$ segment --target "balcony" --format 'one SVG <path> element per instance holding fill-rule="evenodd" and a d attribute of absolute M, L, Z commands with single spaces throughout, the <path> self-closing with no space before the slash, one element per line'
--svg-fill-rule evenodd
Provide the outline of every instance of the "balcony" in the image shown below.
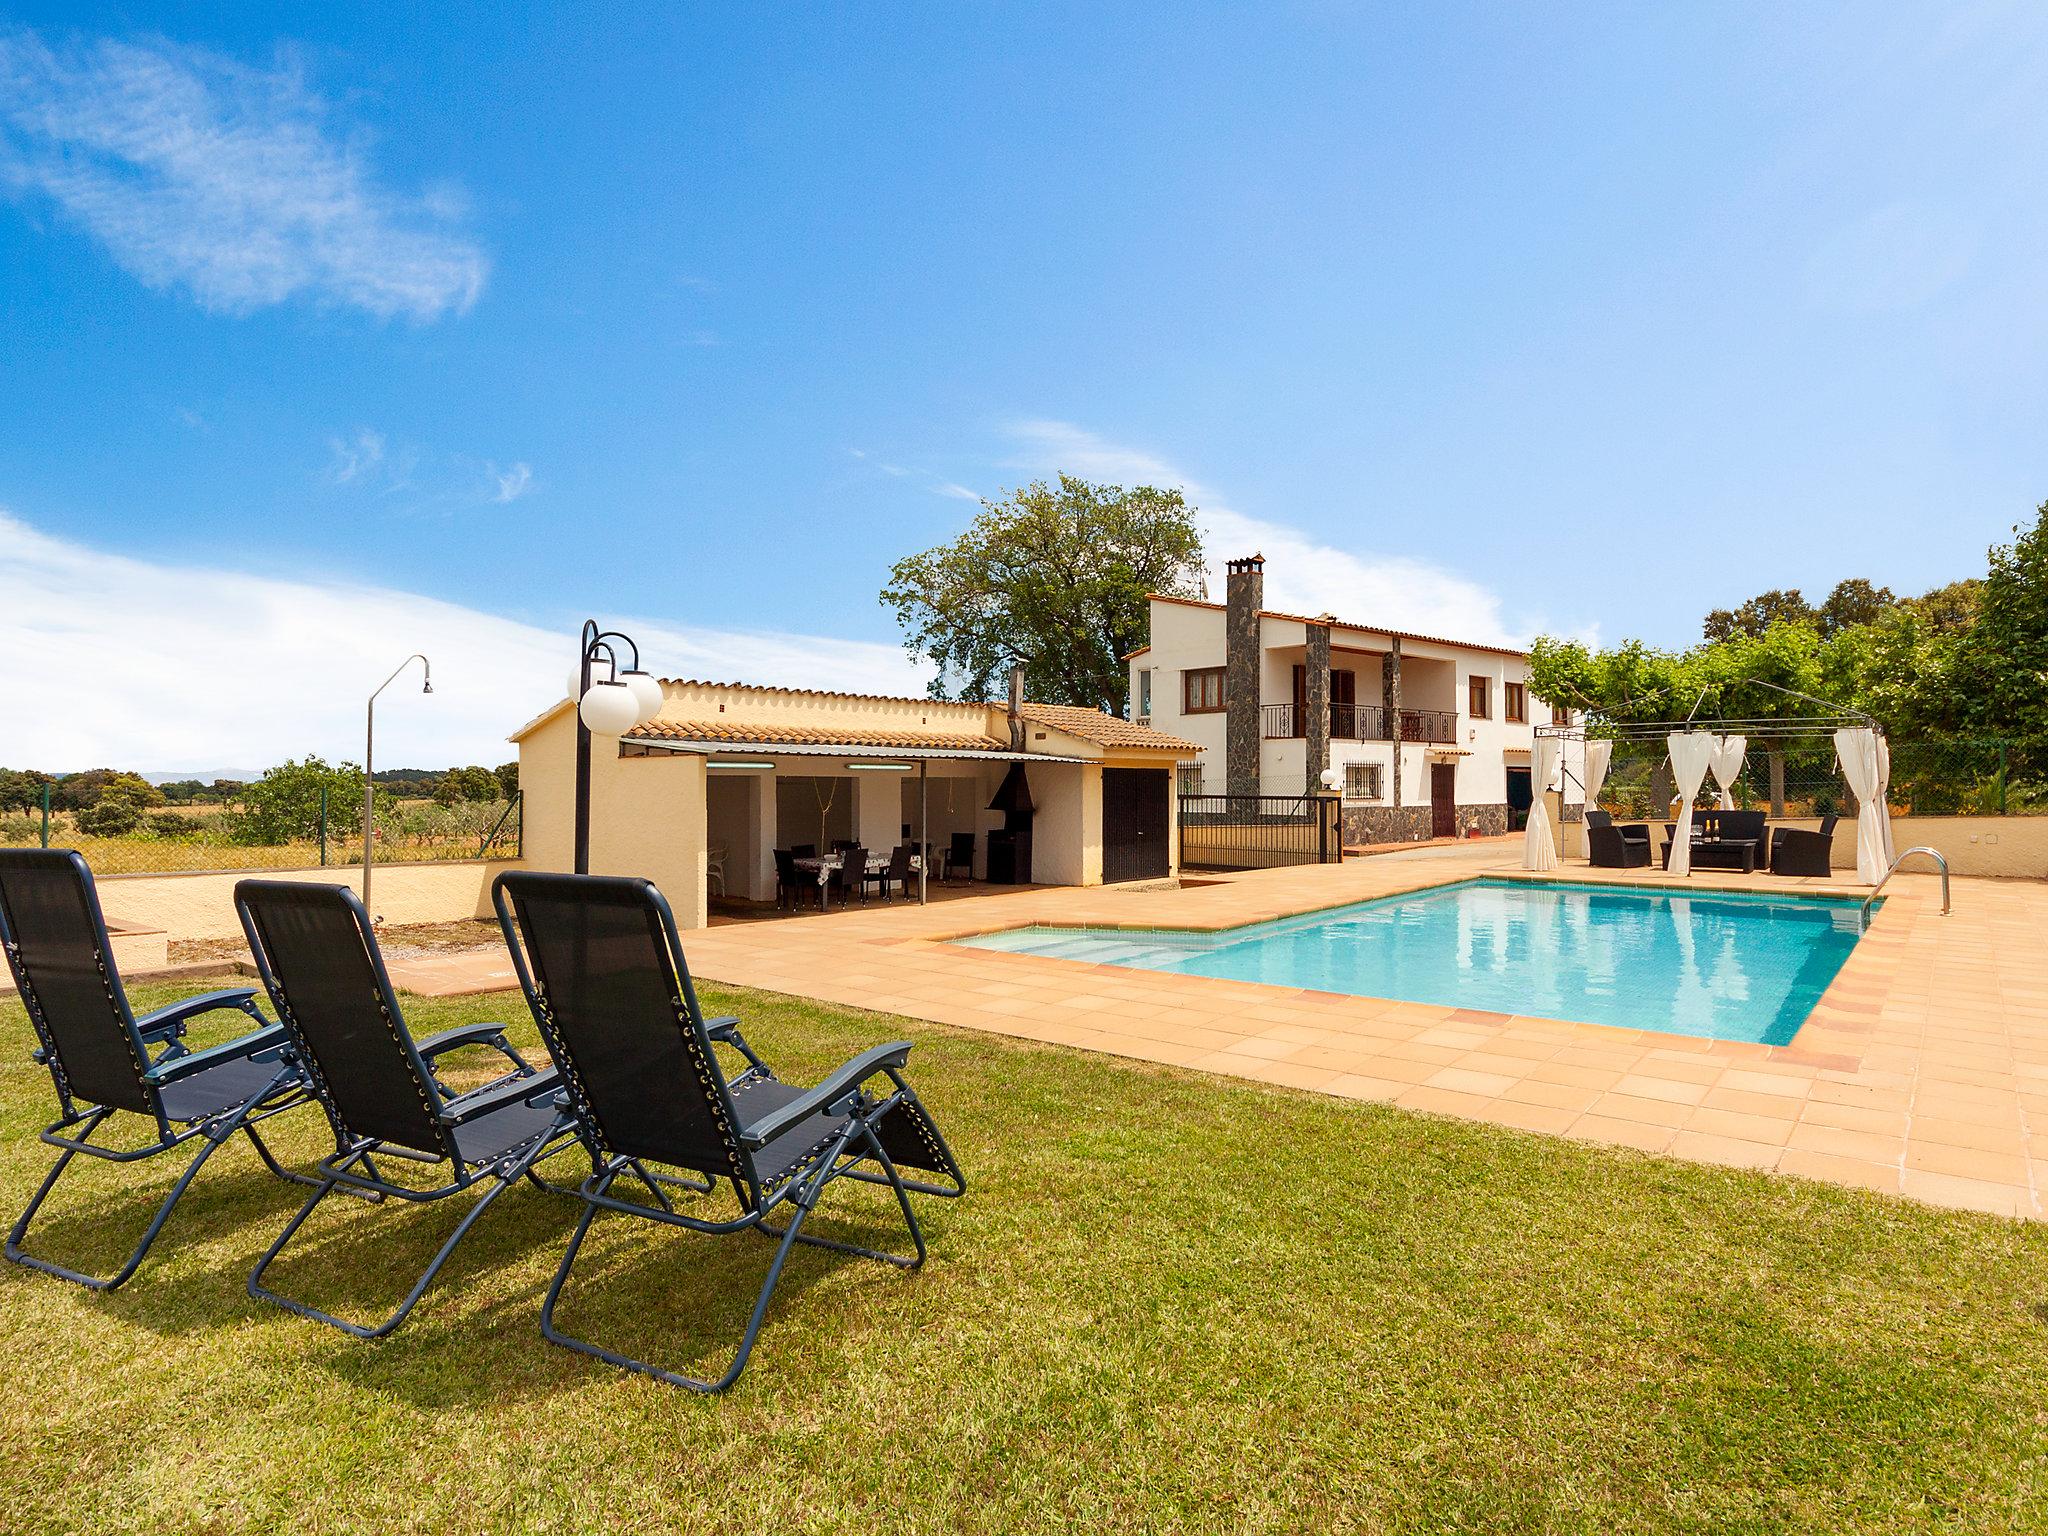
<path fill-rule="evenodd" d="M 1381 706 L 1336 704 L 1330 705 L 1331 739 L 1343 741 L 1384 741 L 1397 739 L 1390 727 L 1390 712 Z M 1453 712 L 1424 710 L 1400 710 L 1398 739 L 1403 742 L 1451 744 L 1457 740 L 1457 716 Z M 1303 714 L 1293 704 L 1271 704 L 1262 706 L 1262 734 L 1265 739 L 1301 739 L 1305 736 Z"/>

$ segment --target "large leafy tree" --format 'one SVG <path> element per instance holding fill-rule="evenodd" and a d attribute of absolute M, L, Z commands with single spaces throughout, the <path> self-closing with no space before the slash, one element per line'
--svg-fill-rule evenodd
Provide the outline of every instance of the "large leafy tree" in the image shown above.
<path fill-rule="evenodd" d="M 1129 686 L 1124 656 L 1148 638 L 1148 593 L 1194 595 L 1204 567 L 1194 516 L 1178 489 L 1097 485 L 1062 474 L 1056 487 L 1037 481 L 997 501 L 987 501 L 968 529 L 952 542 L 898 560 L 880 596 L 904 625 L 907 650 L 938 668 L 929 688 L 934 698 L 989 699 L 999 695 L 1012 661 L 1024 664 L 1027 690 L 1035 700 L 1124 712 Z"/>
<path fill-rule="evenodd" d="M 329 834 L 360 831 L 365 779 L 360 766 L 348 761 L 332 767 L 316 754 L 277 765 L 243 790 L 241 806 L 231 825 L 236 842 L 253 845 L 269 845 L 316 838 L 320 833 L 324 816 Z"/>

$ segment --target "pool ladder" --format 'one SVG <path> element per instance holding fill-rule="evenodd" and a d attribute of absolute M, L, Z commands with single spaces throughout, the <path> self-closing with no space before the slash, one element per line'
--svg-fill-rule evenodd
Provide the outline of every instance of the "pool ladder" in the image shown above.
<path fill-rule="evenodd" d="M 1917 854 L 1931 857 L 1940 868 L 1942 896 L 1941 915 L 1949 915 L 1951 909 L 1949 868 L 1943 854 L 1931 847 L 1920 845 L 1908 849 L 1898 855 L 1884 875 L 1859 907 L 1859 933 L 1867 930 L 1870 906 L 1876 900 L 1884 885 L 1907 859 Z"/>

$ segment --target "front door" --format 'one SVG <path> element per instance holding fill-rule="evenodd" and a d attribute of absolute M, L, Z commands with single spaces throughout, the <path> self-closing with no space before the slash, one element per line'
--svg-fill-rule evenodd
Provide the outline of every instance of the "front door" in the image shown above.
<path fill-rule="evenodd" d="M 1530 767 L 1508 766 L 1506 770 L 1506 802 L 1508 810 L 1508 828 L 1511 832 L 1524 830 L 1533 798 Z"/>
<path fill-rule="evenodd" d="M 1439 838 L 1456 837 L 1455 796 L 1456 764 L 1437 762 L 1431 764 L 1431 836 Z"/>
<path fill-rule="evenodd" d="M 1164 878 L 1168 874 L 1170 859 L 1169 845 L 1171 776 L 1167 771 L 1105 768 L 1102 775 L 1103 882 Z"/>

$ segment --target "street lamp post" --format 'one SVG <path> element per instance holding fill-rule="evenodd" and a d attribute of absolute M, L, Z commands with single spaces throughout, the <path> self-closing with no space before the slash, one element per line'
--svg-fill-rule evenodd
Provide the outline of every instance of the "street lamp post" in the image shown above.
<path fill-rule="evenodd" d="M 575 873 L 589 873 L 589 802 L 592 735 L 614 738 L 657 715 L 663 698 L 659 682 L 641 668 L 637 643 L 621 632 L 600 630 L 595 620 L 587 620 L 582 629 L 577 667 L 570 680 L 569 698 L 577 707 L 574 842 Z M 629 648 L 631 665 L 621 670 L 616 645 Z M 593 676 L 601 663 L 606 675 L 600 679 Z"/>
<path fill-rule="evenodd" d="M 365 793 L 362 834 L 364 839 L 362 897 L 365 910 L 375 922 L 374 910 L 371 906 L 371 883 L 374 849 L 374 709 L 376 698 L 414 661 L 419 661 L 423 669 L 423 694 L 432 694 L 430 661 L 422 654 L 415 653 L 404 660 L 369 697 L 366 715 L 366 745 L 364 761 Z"/>

